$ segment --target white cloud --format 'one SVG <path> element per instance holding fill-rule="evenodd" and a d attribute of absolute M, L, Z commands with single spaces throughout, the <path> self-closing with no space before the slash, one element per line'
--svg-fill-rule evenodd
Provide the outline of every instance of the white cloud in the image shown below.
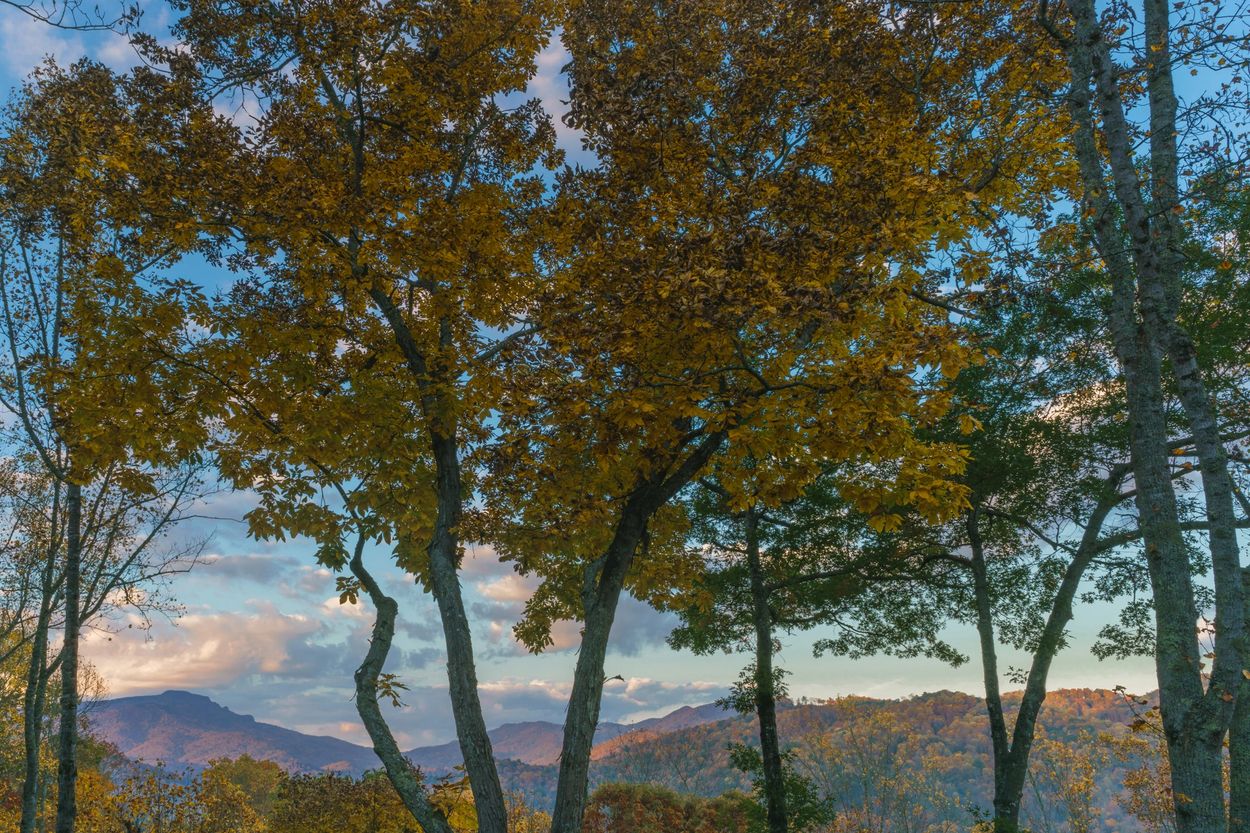
<path fill-rule="evenodd" d="M 62 65 L 67 65 L 85 54 L 86 50 L 81 37 L 76 33 L 58 29 L 10 9 L 0 9 L 0 37 L 5 47 L 2 60 L 5 70 L 17 77 L 24 76 L 50 56 L 55 56 Z"/>
<path fill-rule="evenodd" d="M 307 616 L 281 613 L 269 603 L 260 603 L 252 614 L 216 613 L 192 613 L 181 618 L 176 625 L 158 623 L 148 635 L 137 629 L 138 620 L 131 620 L 132 627 L 115 634 L 91 633 L 84 637 L 82 652 L 108 682 L 110 696 L 157 692 L 169 689 L 206 689 L 227 686 L 248 675 L 299 676 L 317 672 L 312 666 L 326 659 L 323 652 L 330 650 L 313 642 L 325 632 L 322 623 Z"/>
<path fill-rule="evenodd" d="M 475 583 L 478 593 L 487 599 L 500 602 L 526 602 L 536 589 L 538 581 L 512 573 L 492 581 Z"/>

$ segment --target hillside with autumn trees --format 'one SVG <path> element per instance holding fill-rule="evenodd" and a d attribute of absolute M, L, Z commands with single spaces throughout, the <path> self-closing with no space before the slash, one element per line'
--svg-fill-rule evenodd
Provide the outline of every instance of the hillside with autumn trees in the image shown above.
<path fill-rule="evenodd" d="M 0 0 L 5 99 L 0 128 L 0 828 L 25 833 L 677 833 L 1250 832 L 1250 10 L 1238 0 L 108 0 Z M 181 689 L 201 689 L 267 718 L 257 721 Z"/>

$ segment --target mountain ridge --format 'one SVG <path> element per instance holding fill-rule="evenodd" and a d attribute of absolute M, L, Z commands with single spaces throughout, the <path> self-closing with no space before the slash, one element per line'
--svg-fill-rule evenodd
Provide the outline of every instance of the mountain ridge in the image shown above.
<path fill-rule="evenodd" d="M 204 695 L 182 690 L 169 690 L 160 694 L 132 696 L 99 701 L 86 712 L 91 733 L 115 746 L 121 755 L 132 760 L 201 769 L 214 759 L 246 756 L 273 761 L 291 772 L 335 771 L 357 774 L 382 765 L 371 748 L 328 735 L 312 735 L 258 720 L 251 715 L 237 713 Z M 563 739 L 563 726 L 543 720 L 503 724 L 489 732 L 497 760 L 514 760 L 530 766 L 547 766 L 557 762 Z M 596 745 L 619 741 L 614 749 L 636 740 L 731 716 L 713 704 L 681 707 L 668 714 L 630 724 L 602 722 L 596 732 Z M 415 748 L 404 754 L 424 770 L 440 773 L 449 771 L 463 762 L 457 741 Z"/>
<path fill-rule="evenodd" d="M 961 692 L 937 691 L 897 700 L 853 697 L 779 704 L 778 729 L 798 767 L 849 808 L 881 801 L 911 803 L 928 818 L 960 828 L 990 803 L 992 760 L 983 699 Z M 340 739 L 304 735 L 236 714 L 201 695 L 173 692 L 96 704 L 91 715 L 108 741 L 110 726 L 122 754 L 134 758 L 186 740 L 180 760 L 166 755 L 165 761 L 199 769 L 213 757 L 264 756 L 293 771 L 344 771 L 353 774 L 379 767 L 372 751 Z M 692 795 L 714 797 L 729 791 L 751 792 L 751 778 L 734 767 L 729 754 L 733 746 L 758 744 L 758 728 L 752 715 L 729 715 L 714 705 L 680 708 L 666 715 L 630 724 L 603 724 L 589 773 L 591 789 L 607 783 L 649 784 Z M 1046 762 L 1051 741 L 1066 745 L 1064 755 L 1112 755 L 1090 786 L 1089 798 L 1110 829 L 1134 830 L 1124 802 L 1125 777 L 1131 767 L 1149 766 L 1150 737 L 1115 748 L 1116 738 L 1132 740 L 1142 712 L 1158 699 L 1153 694 L 1141 698 L 1103 689 L 1063 689 L 1048 692 L 1034 755 L 1043 779 L 1071 768 L 1061 757 Z M 551 809 L 557 781 L 560 726 L 540 721 L 504 725 L 492 731 L 502 786 L 536 809 Z M 409 750 L 410 759 L 434 776 L 444 774 L 460 760 L 454 743 Z M 1056 808 L 1027 796 L 1025 812 L 1038 819 Z M 1009 721 L 1018 707 L 1020 692 L 1005 692 L 1004 700 Z M 186 721 L 174 721 L 169 710 L 191 709 Z M 214 726 L 222 731 L 205 739 L 196 734 Z M 136 710 L 144 712 L 136 724 L 124 723 Z M 242 737 L 251 746 L 226 749 Z M 278 740 L 296 744 L 274 752 Z"/>

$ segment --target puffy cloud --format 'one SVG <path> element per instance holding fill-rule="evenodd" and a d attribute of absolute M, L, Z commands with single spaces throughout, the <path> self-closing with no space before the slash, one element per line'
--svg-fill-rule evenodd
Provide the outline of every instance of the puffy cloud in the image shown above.
<path fill-rule="evenodd" d="M 630 597 L 623 597 L 617 612 L 609 645 L 609 654 L 621 656 L 637 656 L 648 650 L 662 647 L 678 621 L 674 614 L 656 611 L 648 605 Z M 510 598 L 514 594 L 512 585 L 500 586 L 501 579 L 486 585 L 494 589 L 496 598 L 470 604 L 473 615 L 486 623 L 485 637 L 491 647 L 483 657 L 487 659 L 527 654 L 527 649 L 516 641 L 512 628 L 523 616 L 523 601 Z M 581 644 L 581 622 L 563 620 L 555 623 L 551 630 L 552 645 L 546 649 L 548 653 L 575 651 Z"/>
<path fill-rule="evenodd" d="M 0 72 L 18 78 L 26 75 L 46 58 L 52 57 L 64 68 L 83 57 L 89 57 L 117 71 L 123 71 L 139 64 L 139 57 L 127 37 L 116 32 L 104 30 L 88 31 L 57 27 L 17 11 L 5 5 L 0 11 L 0 40 L 5 48 L 0 59 Z M 121 4 L 102 4 L 97 7 L 87 3 L 51 2 L 46 4 L 49 9 L 63 8 L 70 11 L 65 23 L 90 22 L 121 10 Z M 168 14 L 145 15 L 144 24 L 148 31 L 157 31 L 164 28 L 169 18 Z"/>
<path fill-rule="evenodd" d="M 560 73 L 571 57 L 561 38 L 556 36 L 537 57 L 535 75 L 529 79 L 526 96 L 540 99 L 545 110 L 553 118 L 558 146 L 565 151 L 570 161 L 587 166 L 593 166 L 597 163 L 596 156 L 583 148 L 583 135 L 581 131 L 566 124 L 564 118 L 569 110 L 569 91 L 567 79 Z"/>
<path fill-rule="evenodd" d="M 499 602 L 524 602 L 528 600 L 538 585 L 537 580 L 531 577 L 524 577 L 516 573 L 511 573 L 493 580 L 478 582 L 476 586 L 477 592 L 487 599 Z"/>
<path fill-rule="evenodd" d="M 630 597 L 623 597 L 613 624 L 609 653 L 625 656 L 637 656 L 648 650 L 666 647 L 666 639 L 679 622 L 677 616 L 669 612 L 660 612 L 645 603 Z"/>
<path fill-rule="evenodd" d="M 643 677 L 630 677 L 623 680 L 609 680 L 605 687 L 602 711 L 606 715 L 616 715 L 604 718 L 624 722 L 633 722 L 651 717 L 661 716 L 683 706 L 703 705 L 724 695 L 728 689 L 722 684 L 708 681 L 693 681 L 685 682 L 661 681 Z"/>
<path fill-rule="evenodd" d="M 515 572 L 511 563 L 500 561 L 498 555 L 490 545 L 475 543 L 467 543 L 465 547 L 465 556 L 462 563 L 460 572 L 463 577 L 468 579 L 482 581 L 509 575 Z"/>
<path fill-rule="evenodd" d="M 418 649 L 398 651 L 399 660 L 398 664 L 399 672 L 420 670 L 432 665 L 440 664 L 445 662 L 445 651 L 437 646 Z"/>
<path fill-rule="evenodd" d="M 726 687 L 718 683 L 700 681 L 684 682 L 662 681 L 631 676 L 623 680 L 609 680 L 605 687 L 601 710 L 601 720 L 615 722 L 631 722 L 668 713 L 683 706 L 706 704 L 725 694 Z M 535 679 L 523 680 L 510 679 L 487 682 L 479 686 L 488 725 L 535 720 L 543 720 L 563 724 L 572 687 L 570 682 Z"/>
<path fill-rule="evenodd" d="M 163 691 L 167 689 L 212 689 L 228 686 L 249 675 L 313 678 L 338 665 L 339 650 L 317 642 L 328 634 L 323 623 L 305 615 L 280 613 L 270 602 L 260 602 L 251 613 L 192 613 L 184 616 L 175 624 L 157 622 L 150 632 L 141 630 L 137 619 L 132 619 L 126 628 L 115 634 L 92 632 L 84 637 L 83 652 L 106 680 L 112 696 Z"/>

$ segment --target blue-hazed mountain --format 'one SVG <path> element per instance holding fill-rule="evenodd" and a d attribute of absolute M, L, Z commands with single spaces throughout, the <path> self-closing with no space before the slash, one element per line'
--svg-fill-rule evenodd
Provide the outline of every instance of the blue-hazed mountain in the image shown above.
<path fill-rule="evenodd" d="M 91 707 L 87 716 L 94 735 L 115 745 L 120 753 L 129 759 L 151 763 L 161 761 L 170 766 L 200 768 L 215 758 L 233 758 L 242 755 L 271 760 L 292 772 L 340 771 L 358 773 L 381 766 L 372 750 L 334 737 L 308 735 L 240 715 L 202 695 L 181 691 L 168 691 L 159 695 L 129 697 L 104 701 Z M 562 726 L 553 723 L 537 721 L 503 725 L 489 732 L 497 758 L 541 767 L 557 761 L 562 741 Z M 684 707 L 668 715 L 631 724 L 601 723 L 595 739 L 600 744 L 653 736 L 729 717 L 717 705 L 707 705 L 698 707 Z M 462 761 L 457 743 L 417 748 L 406 753 L 410 760 L 427 771 L 437 773 L 448 771 Z"/>
<path fill-rule="evenodd" d="M 251 716 L 237 714 L 204 696 L 184 691 L 168 691 L 160 695 L 128 697 L 104 701 L 90 706 L 87 717 L 92 734 L 115 745 L 120 753 L 130 759 L 149 763 L 162 762 L 173 767 L 201 767 L 216 758 L 233 758 L 243 755 L 274 761 L 289 771 L 335 771 L 358 772 L 377 767 L 379 762 L 371 750 L 334 737 L 306 735 L 297 731 L 257 721 Z"/>

